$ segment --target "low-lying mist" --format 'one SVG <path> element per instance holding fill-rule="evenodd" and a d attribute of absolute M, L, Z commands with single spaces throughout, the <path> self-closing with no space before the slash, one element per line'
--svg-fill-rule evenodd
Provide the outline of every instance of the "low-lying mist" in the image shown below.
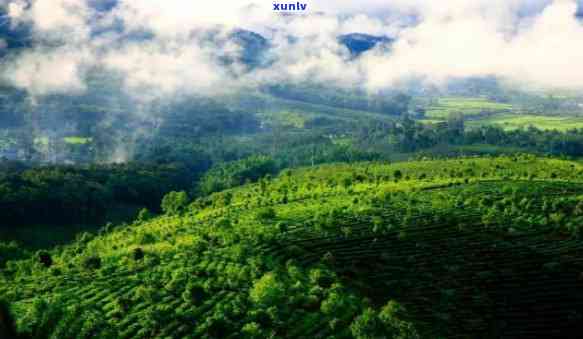
<path fill-rule="evenodd" d="M 176 114 L 176 102 L 196 102 L 211 97 L 220 108 L 207 110 L 207 114 L 229 111 L 252 114 L 253 107 L 226 107 L 224 98 L 242 99 L 272 88 L 330 88 L 373 96 L 383 96 L 397 92 L 424 93 L 424 89 L 445 89 L 453 81 L 470 78 L 493 79 L 504 86 L 523 89 L 579 89 L 583 87 L 583 72 L 577 64 L 583 57 L 583 47 L 576 43 L 583 34 L 578 2 L 573 0 L 540 1 L 536 0 L 416 1 L 310 1 L 304 14 L 283 14 L 274 12 L 270 3 L 247 1 L 216 1 L 204 4 L 174 0 L 161 2 L 153 0 L 5 0 L 0 2 L 2 10 L 2 59 L 0 77 L 4 90 L 2 128 L 7 128 L 21 120 L 29 121 L 29 144 L 39 143 L 50 149 L 52 137 L 70 134 L 94 136 L 97 129 L 103 137 L 98 142 L 116 145 L 111 161 L 123 161 L 132 157 L 132 140 L 153 135 L 163 129 L 167 114 Z M 254 130 L 253 122 L 244 122 L 247 129 Z M 208 129 L 202 122 L 198 129 Z M 197 121 L 205 121 L 202 113 Z M 71 119 L 74 114 L 83 118 Z"/>

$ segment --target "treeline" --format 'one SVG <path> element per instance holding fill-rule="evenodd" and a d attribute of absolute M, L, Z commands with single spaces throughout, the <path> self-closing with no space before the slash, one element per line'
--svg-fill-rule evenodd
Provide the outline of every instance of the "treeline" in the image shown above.
<path fill-rule="evenodd" d="M 249 182 L 255 182 L 265 177 L 273 175 L 287 168 L 315 165 L 327 163 L 346 163 L 377 160 L 381 159 L 381 155 L 373 152 L 368 152 L 349 145 L 339 145 L 331 143 L 309 144 L 302 147 L 290 148 L 288 152 L 278 152 L 272 156 L 266 155 L 254 155 L 240 160 L 218 164 L 206 173 L 199 181 L 192 196 L 203 196 L 242 185 Z"/>
<path fill-rule="evenodd" d="M 511 131 L 505 131 L 501 128 L 489 126 L 474 130 L 469 130 L 464 134 L 463 143 L 468 144 L 476 144 L 483 143 L 500 146 L 510 146 L 523 148 L 534 151 L 546 153 L 554 155 L 561 155 L 575 157 L 583 156 L 583 129 L 575 129 L 563 132 L 554 130 L 550 131 L 541 130 L 533 127 L 525 129 L 519 129 Z"/>
<path fill-rule="evenodd" d="M 2 163 L 0 170 L 0 217 L 5 227 L 12 227 L 31 224 L 50 225 L 77 224 L 98 225 L 137 209 L 144 207 L 154 211 L 159 210 L 160 202 L 165 193 L 192 185 L 198 174 L 181 164 L 146 164 L 136 163 L 120 165 L 95 165 L 79 167 L 65 166 L 32 167 L 19 163 Z"/>
<path fill-rule="evenodd" d="M 583 157 L 583 129 L 574 129 L 566 131 L 548 130 L 542 130 L 534 127 L 512 130 L 508 130 L 495 126 L 483 126 L 469 129 L 465 127 L 463 115 L 453 115 L 445 122 L 433 125 L 422 124 L 406 117 L 395 123 L 386 123 L 381 126 L 377 125 L 362 126 L 357 137 L 362 147 L 375 143 L 389 143 L 394 151 L 407 153 L 425 150 L 441 145 L 465 146 L 478 145 L 487 145 L 516 148 L 525 151 L 558 156 Z"/>

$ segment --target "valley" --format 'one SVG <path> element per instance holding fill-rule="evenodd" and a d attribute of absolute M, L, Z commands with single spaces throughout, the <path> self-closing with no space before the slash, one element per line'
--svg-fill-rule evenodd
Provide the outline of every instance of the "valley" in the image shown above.
<path fill-rule="evenodd" d="M 583 327 L 583 78 L 577 61 L 582 59 L 583 3 L 574 0 L 458 1 L 324 1 L 267 3 L 218 0 L 212 2 L 115 0 L 0 0 L 0 339 L 275 339 L 279 338 L 352 339 L 497 339 L 580 338 Z"/>

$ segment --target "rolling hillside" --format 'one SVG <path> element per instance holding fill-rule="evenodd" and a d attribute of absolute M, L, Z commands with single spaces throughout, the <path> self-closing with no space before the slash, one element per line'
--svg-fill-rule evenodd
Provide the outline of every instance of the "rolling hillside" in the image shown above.
<path fill-rule="evenodd" d="M 285 171 L 281 175 L 190 202 L 180 192 L 167 195 L 162 205 L 167 214 L 153 218 L 145 214 L 131 225 L 108 226 L 98 235 L 83 234 L 75 243 L 36 254 L 28 260 L 9 262 L 0 273 L 0 298 L 9 302 L 22 337 L 81 338 L 241 338 L 283 337 L 288 338 L 492 338 L 565 337 L 582 330 L 583 298 L 581 287 L 583 244 L 579 239 L 583 218 L 583 167 L 580 163 L 526 156 L 422 161 L 391 164 L 381 163 L 339 164 Z"/>

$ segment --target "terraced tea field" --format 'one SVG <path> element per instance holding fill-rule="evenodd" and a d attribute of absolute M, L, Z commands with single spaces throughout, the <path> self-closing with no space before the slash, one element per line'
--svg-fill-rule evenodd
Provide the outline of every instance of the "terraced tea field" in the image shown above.
<path fill-rule="evenodd" d="M 277 177 L 198 199 L 178 215 L 166 215 L 107 230 L 96 236 L 84 235 L 72 244 L 51 250 L 51 266 L 39 254 L 29 260 L 9 263 L 0 277 L 0 298 L 10 301 L 21 333 L 50 333 L 56 338 L 238 338 L 242 337 L 323 338 L 533 338 L 568 337 L 572 333 L 581 333 L 583 309 L 583 243 L 579 238 L 583 220 L 583 165 L 574 162 L 528 156 L 492 158 L 472 158 L 396 163 L 339 164 L 285 171 Z"/>

